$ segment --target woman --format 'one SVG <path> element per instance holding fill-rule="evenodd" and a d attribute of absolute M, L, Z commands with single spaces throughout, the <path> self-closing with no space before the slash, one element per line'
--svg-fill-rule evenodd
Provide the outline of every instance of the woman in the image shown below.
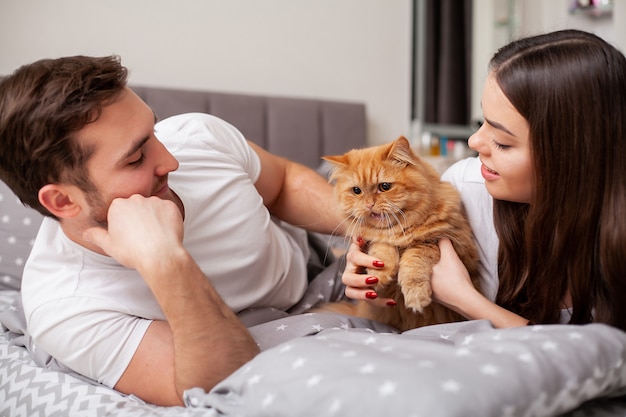
<path fill-rule="evenodd" d="M 441 260 L 432 273 L 433 298 L 470 319 L 488 319 L 497 327 L 509 327 L 537 323 L 574 323 L 602 322 L 626 330 L 626 60 L 620 52 L 595 35 L 575 30 L 565 30 L 515 41 L 499 50 L 492 59 L 482 98 L 484 124 L 468 141 L 469 146 L 478 153 L 478 157 L 456 163 L 442 178 L 454 183 L 461 193 L 481 254 L 484 296 L 470 285 L 467 272 L 447 239 L 440 242 Z M 360 273 L 364 267 L 376 267 L 381 262 L 361 252 L 357 243 L 350 248 L 343 278 L 348 298 L 366 299 L 365 292 L 372 292 L 372 278 Z M 370 301 L 384 307 L 390 300 L 378 299 Z"/>

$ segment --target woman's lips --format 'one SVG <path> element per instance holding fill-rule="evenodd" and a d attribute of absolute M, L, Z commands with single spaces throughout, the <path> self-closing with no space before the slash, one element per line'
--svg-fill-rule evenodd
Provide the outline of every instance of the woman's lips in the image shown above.
<path fill-rule="evenodd" d="M 500 178 L 499 174 L 495 171 L 489 168 L 483 163 L 481 166 L 481 174 L 485 180 L 494 180 Z"/>

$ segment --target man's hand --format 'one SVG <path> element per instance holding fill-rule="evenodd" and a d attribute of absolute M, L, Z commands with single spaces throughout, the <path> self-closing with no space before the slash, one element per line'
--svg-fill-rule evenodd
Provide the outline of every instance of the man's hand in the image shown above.
<path fill-rule="evenodd" d="M 99 247 L 107 254 L 125 266 L 139 271 L 155 267 L 154 262 L 163 259 L 182 247 L 183 231 L 182 214 L 173 202 L 155 197 L 148 198 L 138 195 L 134 195 L 126 199 L 120 198 L 113 200 L 108 211 L 108 230 L 102 227 L 91 227 L 83 232 L 83 238 Z"/>

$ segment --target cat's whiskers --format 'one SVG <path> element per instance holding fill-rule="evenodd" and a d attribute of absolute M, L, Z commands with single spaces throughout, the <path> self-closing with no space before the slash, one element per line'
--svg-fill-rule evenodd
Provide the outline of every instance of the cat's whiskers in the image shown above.
<path fill-rule="evenodd" d="M 395 232 L 393 231 L 394 223 L 392 222 L 390 214 L 386 211 L 384 213 L 385 218 L 387 222 L 386 232 L 389 237 L 389 238 L 393 239 L 395 235 Z"/>
<path fill-rule="evenodd" d="M 362 227 L 361 227 L 364 221 L 362 217 L 356 210 L 352 210 L 352 212 L 346 219 L 346 221 L 351 220 L 350 224 L 347 228 L 347 236 L 359 236 L 361 232 Z"/>
<path fill-rule="evenodd" d="M 404 237 L 407 238 L 406 230 L 406 226 L 408 223 L 408 218 L 406 214 L 398 205 L 391 202 L 387 202 L 392 209 L 385 211 L 391 213 L 385 215 L 389 216 L 393 216 L 395 223 L 392 223 L 389 219 L 389 229 L 388 233 L 395 236 L 396 233 L 391 230 L 395 225 L 401 230 Z"/>
<path fill-rule="evenodd" d="M 349 245 L 352 234 L 350 232 L 351 226 L 347 226 L 346 229 L 346 233 L 342 235 L 341 234 L 346 251 Z M 331 233 L 331 236 L 340 236 L 340 234 L 337 234 L 337 230 L 338 230 L 346 223 L 351 219 L 347 217 L 346 217 L 335 227 Z M 330 242 L 328 246 L 327 244 L 326 252 L 325 256 L 328 257 L 328 253 L 331 249 L 331 247 Z"/>

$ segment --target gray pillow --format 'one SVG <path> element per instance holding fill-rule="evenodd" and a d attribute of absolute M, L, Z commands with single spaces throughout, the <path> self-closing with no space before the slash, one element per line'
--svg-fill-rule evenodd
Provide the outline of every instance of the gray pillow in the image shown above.
<path fill-rule="evenodd" d="M 4 182 L 0 181 L 0 290 L 20 290 L 21 280 L 24 264 L 30 252 L 36 235 L 42 220 L 43 216 L 34 210 L 24 206 Z"/>

